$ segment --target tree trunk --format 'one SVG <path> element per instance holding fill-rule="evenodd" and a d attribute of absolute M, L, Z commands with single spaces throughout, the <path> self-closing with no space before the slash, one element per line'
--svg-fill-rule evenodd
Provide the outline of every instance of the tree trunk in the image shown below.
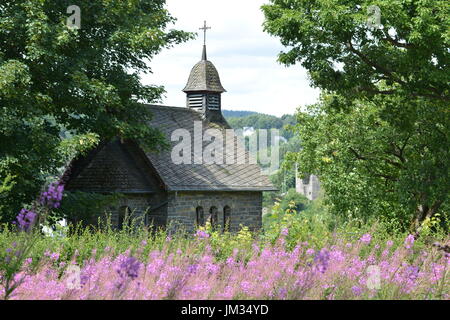
<path fill-rule="evenodd" d="M 420 232 L 422 229 L 422 224 L 427 218 L 431 218 L 436 214 L 442 203 L 442 201 L 436 201 L 431 207 L 427 205 L 422 205 L 422 204 L 417 207 L 415 217 L 413 221 L 411 226 L 411 230 L 415 237 L 418 237 Z"/>

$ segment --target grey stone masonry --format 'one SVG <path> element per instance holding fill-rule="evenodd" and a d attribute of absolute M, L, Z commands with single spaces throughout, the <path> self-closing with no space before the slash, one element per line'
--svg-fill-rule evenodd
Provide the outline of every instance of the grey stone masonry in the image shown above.
<path fill-rule="evenodd" d="M 129 212 L 133 219 L 137 219 L 136 223 L 146 222 L 146 218 L 145 216 L 148 212 L 151 206 L 150 199 L 149 195 L 127 195 L 121 199 L 118 204 L 117 208 L 113 208 L 111 215 L 111 222 L 113 226 L 117 226 L 119 218 L 120 209 L 125 207 L 129 208 Z"/>
<path fill-rule="evenodd" d="M 210 209 L 213 207 L 217 208 L 218 215 L 217 223 L 218 227 L 223 228 L 224 224 L 224 209 L 227 205 L 230 209 L 229 231 L 235 232 L 240 229 L 240 225 L 247 226 L 252 230 L 256 230 L 262 227 L 262 192 L 173 192 L 169 194 L 169 202 L 167 210 L 167 224 L 177 227 L 181 225 L 188 231 L 196 230 L 197 224 L 197 208 L 201 207 L 204 212 L 205 220 L 207 220 L 210 214 Z"/>

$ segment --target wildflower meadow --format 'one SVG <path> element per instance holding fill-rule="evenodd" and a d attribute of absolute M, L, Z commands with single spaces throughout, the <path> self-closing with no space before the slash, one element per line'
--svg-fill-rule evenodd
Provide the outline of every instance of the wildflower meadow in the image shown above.
<path fill-rule="evenodd" d="M 41 207 L 54 208 L 61 199 L 57 187 L 52 186 L 53 193 L 47 193 L 46 201 L 40 201 L 37 208 L 20 211 L 15 224 L 3 227 L 0 237 L 0 298 L 14 300 L 59 299 L 195 299 L 275 299 L 450 299 L 450 289 L 448 273 L 450 261 L 447 244 L 450 239 L 443 233 L 425 234 L 417 238 L 407 233 L 388 234 L 382 224 L 350 224 L 332 229 L 327 226 L 323 216 L 310 215 L 290 209 L 276 222 L 255 233 L 244 227 L 236 234 L 213 229 L 207 224 L 194 234 L 182 231 L 150 230 L 142 226 L 131 225 L 120 231 L 113 230 L 108 224 L 85 228 L 60 224 L 51 228 L 51 235 L 36 226 L 36 212 L 47 212 Z"/>

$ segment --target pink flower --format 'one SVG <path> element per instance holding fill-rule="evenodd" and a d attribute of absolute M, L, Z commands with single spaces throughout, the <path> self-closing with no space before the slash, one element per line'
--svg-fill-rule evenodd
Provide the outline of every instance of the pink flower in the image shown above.
<path fill-rule="evenodd" d="M 358 286 L 354 286 L 353 285 L 352 290 L 355 296 L 359 296 L 361 295 L 363 290 Z"/>
<path fill-rule="evenodd" d="M 209 234 L 202 230 L 198 230 L 196 234 L 195 235 L 196 237 L 201 239 L 205 238 L 209 238 Z"/>
<path fill-rule="evenodd" d="M 364 234 L 360 239 L 360 241 L 366 244 L 369 244 L 370 243 L 372 238 L 370 234 L 366 233 L 368 234 Z"/>
<path fill-rule="evenodd" d="M 414 236 L 410 234 L 410 235 L 407 236 L 404 242 L 405 248 L 409 249 L 412 248 L 413 245 L 415 240 Z"/>
<path fill-rule="evenodd" d="M 52 253 L 50 256 L 51 259 L 55 261 L 56 261 L 58 260 L 60 256 L 59 253 Z"/>

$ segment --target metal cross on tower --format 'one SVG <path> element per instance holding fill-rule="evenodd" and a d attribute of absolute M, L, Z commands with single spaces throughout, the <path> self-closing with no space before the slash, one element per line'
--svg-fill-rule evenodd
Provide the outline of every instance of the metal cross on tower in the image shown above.
<path fill-rule="evenodd" d="M 204 34 L 204 45 L 206 45 L 206 31 L 209 29 L 211 29 L 211 27 L 207 27 L 207 24 L 205 20 L 204 22 L 204 26 L 200 28 L 199 29 L 199 30 L 203 30 Z"/>

